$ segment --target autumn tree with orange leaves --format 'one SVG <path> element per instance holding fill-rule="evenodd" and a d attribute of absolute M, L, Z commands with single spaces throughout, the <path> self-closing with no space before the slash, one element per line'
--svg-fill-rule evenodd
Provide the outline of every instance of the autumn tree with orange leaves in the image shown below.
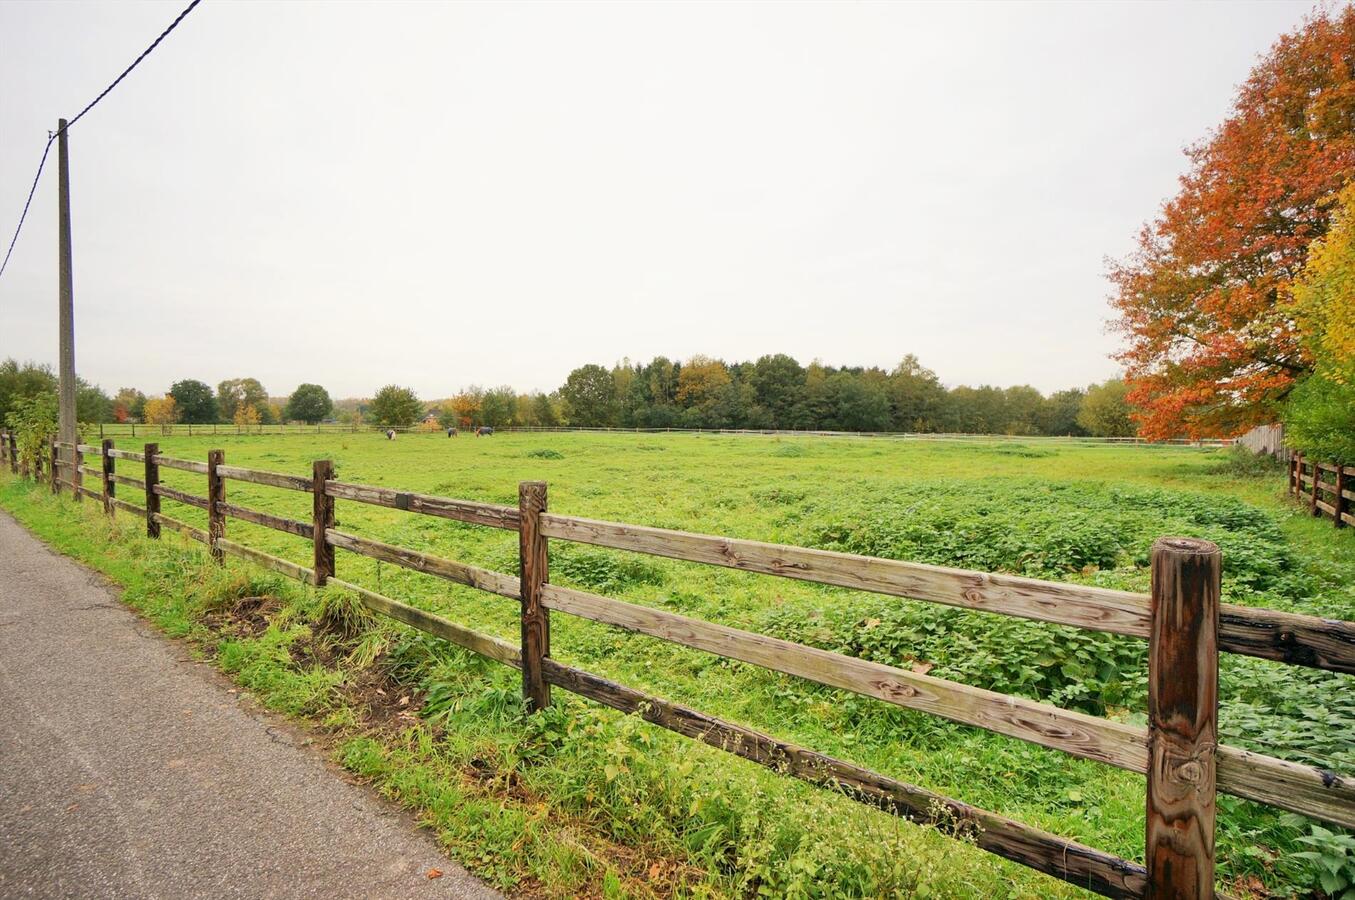
<path fill-rule="evenodd" d="M 1309 244 L 1327 233 L 1335 195 L 1355 172 L 1355 10 L 1348 6 L 1336 12 L 1318 11 L 1298 30 L 1279 39 L 1241 87 L 1229 117 L 1210 137 L 1187 150 L 1192 170 L 1181 179 L 1181 190 L 1140 234 L 1136 253 L 1111 265 L 1117 328 L 1128 341 L 1121 353 L 1141 435 L 1152 439 L 1235 434 L 1276 418 L 1278 404 L 1311 366 L 1289 301 L 1291 285 L 1303 268 Z"/>

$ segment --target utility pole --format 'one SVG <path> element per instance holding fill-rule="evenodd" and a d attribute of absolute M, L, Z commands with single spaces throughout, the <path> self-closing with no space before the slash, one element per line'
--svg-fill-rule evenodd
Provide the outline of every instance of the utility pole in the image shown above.
<path fill-rule="evenodd" d="M 73 297 L 67 120 L 59 119 L 58 141 L 59 147 L 59 433 L 61 441 L 75 444 L 77 440 Z"/>

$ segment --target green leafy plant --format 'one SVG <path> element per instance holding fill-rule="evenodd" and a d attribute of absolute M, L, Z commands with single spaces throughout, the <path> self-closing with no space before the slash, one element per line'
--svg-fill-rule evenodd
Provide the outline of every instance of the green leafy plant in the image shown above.
<path fill-rule="evenodd" d="M 1315 824 L 1310 826 L 1310 834 L 1297 838 L 1298 842 L 1313 849 L 1291 853 L 1293 857 L 1311 862 L 1317 885 L 1333 900 L 1355 900 L 1355 835 L 1340 831 L 1334 831 Z"/>
<path fill-rule="evenodd" d="M 27 397 L 16 398 L 5 420 L 7 426 L 14 432 L 18 451 L 31 467 L 43 458 L 48 444 L 57 434 L 58 404 L 56 394 L 43 392 Z"/>

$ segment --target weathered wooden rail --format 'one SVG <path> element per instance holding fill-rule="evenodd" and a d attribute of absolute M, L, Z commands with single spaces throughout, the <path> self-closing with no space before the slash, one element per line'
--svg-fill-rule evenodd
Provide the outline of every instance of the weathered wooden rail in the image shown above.
<path fill-rule="evenodd" d="M 1345 466 L 1320 462 L 1308 459 L 1301 453 L 1297 453 L 1289 460 L 1288 485 L 1289 492 L 1298 500 L 1307 504 L 1314 517 L 1330 517 L 1337 528 L 1355 524 L 1355 475 L 1355 466 Z"/>
<path fill-rule="evenodd" d="M 98 446 L 52 444 L 51 486 L 101 500 L 110 516 L 124 511 L 144 519 L 150 538 L 168 527 L 207 545 L 214 559 L 236 556 L 322 589 L 331 584 L 355 593 L 370 610 L 522 671 L 524 699 L 532 711 L 550 705 L 552 686 L 575 693 L 809 783 L 829 787 L 870 805 L 972 840 L 984 850 L 1110 897 L 1205 897 L 1214 895 L 1215 794 L 1217 790 L 1346 827 L 1355 827 L 1355 777 L 1217 743 L 1218 653 L 1229 652 L 1349 674 L 1355 673 L 1355 623 L 1220 603 L 1221 558 L 1213 543 L 1187 538 L 1163 538 L 1152 547 L 1152 592 L 1139 594 L 568 516 L 548 512 L 545 483 L 523 482 L 517 508 L 337 481 L 331 461 L 315 461 L 310 477 L 229 466 L 218 449 L 204 463 L 164 456 L 153 443 L 138 452 L 117 450 L 107 438 Z M 1146 775 L 1145 864 L 1129 861 L 771 736 L 623 686 L 553 659 L 550 638 L 551 612 L 589 619 Z M 1127 724 L 550 583 L 551 540 L 583 543 L 1140 638 L 1149 641 L 1148 725 Z M 381 542 L 334 527 L 338 499 L 519 532 L 518 577 Z M 518 644 L 506 642 L 335 577 L 336 548 L 519 601 L 521 626 Z M 227 483 L 234 480 L 312 495 L 312 521 L 294 520 L 227 501 Z M 231 517 L 309 540 L 313 563 L 309 568 L 225 538 Z M 160 484 L 161 467 L 207 476 L 205 496 Z M 206 531 L 161 513 L 162 498 L 208 512 Z M 141 479 L 117 474 L 117 460 L 140 463 Z M 137 488 L 144 507 L 115 494 L 117 486 Z M 98 476 L 100 491 L 84 487 L 83 478 Z"/>

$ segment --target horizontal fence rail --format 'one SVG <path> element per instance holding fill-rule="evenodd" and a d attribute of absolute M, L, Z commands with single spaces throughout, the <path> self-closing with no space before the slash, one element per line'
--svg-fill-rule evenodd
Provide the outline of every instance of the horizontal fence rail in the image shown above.
<path fill-rule="evenodd" d="M 1337 528 L 1355 525 L 1355 467 L 1324 463 L 1308 459 L 1301 453 L 1296 453 L 1289 461 L 1288 483 L 1290 492 L 1296 499 L 1308 506 L 1313 517 L 1330 517 Z"/>
<path fill-rule="evenodd" d="M 138 453 L 116 450 L 108 438 L 100 446 L 51 444 L 48 475 L 53 487 L 103 501 L 106 510 L 144 517 L 149 537 L 167 527 L 206 545 L 216 560 L 231 555 L 319 588 L 328 584 L 353 593 L 370 610 L 522 671 L 524 697 L 530 710 L 550 705 L 550 688 L 563 689 L 788 775 L 973 842 L 982 849 L 1110 897 L 1208 896 L 1212 890 L 1215 790 L 1355 829 L 1355 781 L 1347 775 L 1217 743 L 1217 654 L 1230 652 L 1345 673 L 1355 673 L 1355 623 L 1219 603 L 1220 561 L 1215 545 L 1190 539 L 1162 539 L 1153 548 L 1151 593 L 1141 594 L 560 515 L 547 511 L 544 483 L 523 482 L 518 508 L 337 481 L 330 461 L 316 461 L 311 478 L 226 465 L 222 450 L 212 450 L 206 463 L 163 456 L 152 443 Z M 1146 864 L 1140 865 L 846 762 L 616 683 L 551 658 L 550 612 L 602 623 L 1147 775 Z M 1148 726 L 1127 724 L 550 583 L 549 540 L 563 540 L 1145 639 L 1149 644 Z M 508 530 L 519 533 L 519 577 L 354 535 L 334 527 L 336 499 Z M 336 548 L 519 601 L 523 634 L 516 645 L 334 577 Z M 287 518 L 226 501 L 226 482 L 238 481 L 312 494 L 312 522 Z M 315 565 L 306 567 L 225 538 L 228 518 L 274 529 L 310 541 Z M 1333 508 L 1352 496 L 1344 471 L 1295 459 L 1290 471 L 1290 491 L 1312 495 L 1330 489 Z M 206 497 L 160 484 L 161 466 L 207 476 Z M 162 497 L 208 512 L 206 531 L 160 512 Z M 117 460 L 140 463 L 140 478 L 116 474 Z M 115 495 L 117 486 L 140 490 L 144 507 Z M 0 434 L 13 473 L 16 457 Z"/>

